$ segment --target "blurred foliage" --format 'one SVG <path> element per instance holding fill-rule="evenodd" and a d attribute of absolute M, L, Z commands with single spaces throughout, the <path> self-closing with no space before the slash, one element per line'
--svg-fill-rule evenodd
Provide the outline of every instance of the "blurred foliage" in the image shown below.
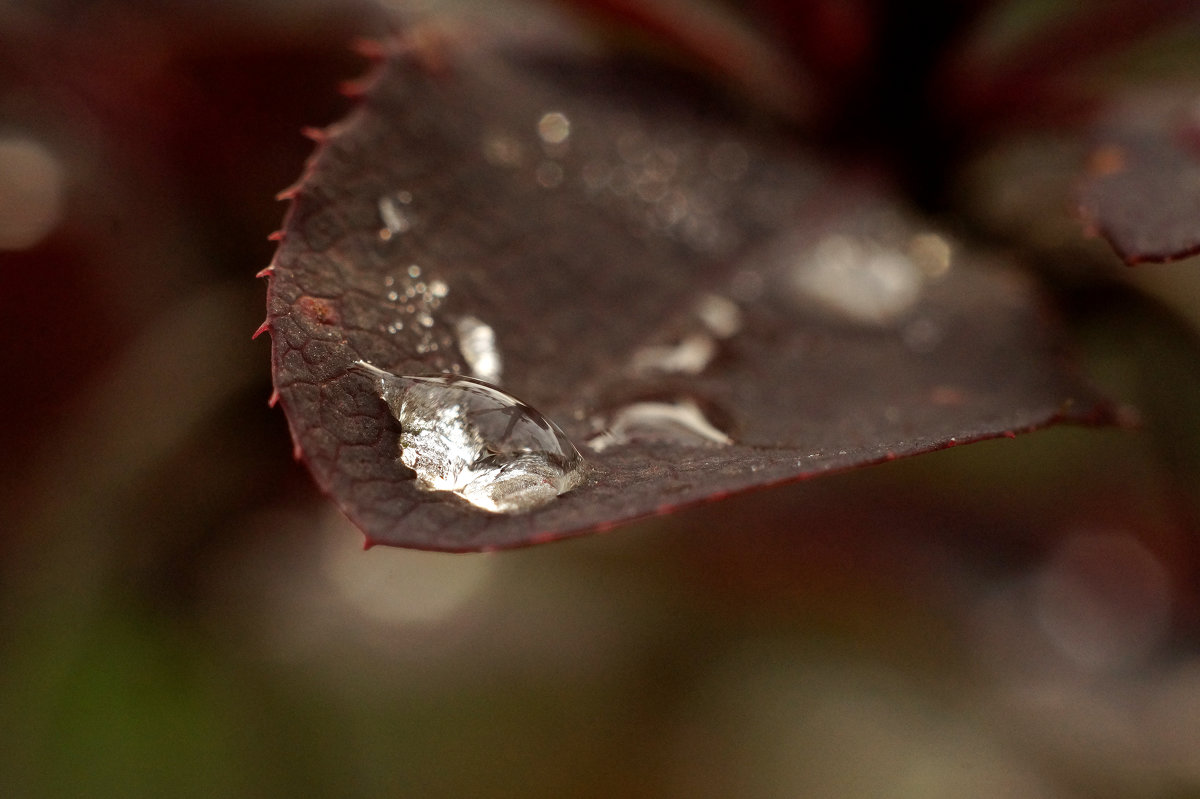
<path fill-rule="evenodd" d="M 263 288 L 248 277 L 268 262 L 282 208 L 270 196 L 295 178 L 311 147 L 297 132 L 346 113 L 335 86 L 363 71 L 349 41 L 389 31 L 386 9 L 361 3 L 149 4 L 59 2 L 0 6 L 0 137 L 61 190 L 2 206 L 12 219 L 48 201 L 56 220 L 37 244 L 0 254 L 10 342 L 0 355 L 5 376 L 0 548 L 0 790 L 6 796 L 619 796 L 1176 797 L 1200 795 L 1200 616 L 1197 539 L 1200 498 L 1200 302 L 1191 262 L 1130 276 L 1103 248 L 1074 244 L 1062 202 L 1082 149 L 1070 137 L 1013 139 L 980 152 L 951 188 L 962 224 L 1026 255 L 1062 293 L 1093 376 L 1144 416 L 1142 433 L 1056 430 L 738 497 L 584 540 L 503 554 L 456 556 L 357 547 L 361 537 L 322 500 L 293 460 L 282 414 L 268 409 L 267 342 L 248 339 L 261 318 Z"/>

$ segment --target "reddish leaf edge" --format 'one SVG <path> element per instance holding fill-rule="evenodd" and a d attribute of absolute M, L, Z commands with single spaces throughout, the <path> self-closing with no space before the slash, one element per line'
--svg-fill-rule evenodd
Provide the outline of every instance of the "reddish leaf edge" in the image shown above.
<path fill-rule="evenodd" d="M 584 535 L 603 533 L 679 512 L 705 506 L 736 496 L 746 495 L 810 481 L 817 478 L 841 474 L 986 441 L 1015 439 L 1020 436 L 1059 426 L 1090 427 L 1114 427 L 1131 430 L 1142 426 L 1135 409 L 1106 402 L 1097 405 L 1083 415 L 1073 413 L 1066 407 L 1047 419 L 1021 428 L 971 437 L 952 437 L 925 448 L 901 455 L 890 452 L 881 457 L 862 461 L 851 466 L 816 471 L 731 491 L 718 492 L 697 500 L 675 504 L 664 504 L 653 511 L 594 524 L 540 533 L 527 539 L 504 545 L 488 545 L 477 547 L 427 547 L 406 545 L 404 548 L 460 554 L 516 550 L 574 539 Z M 387 542 L 373 540 L 364 531 L 364 551 L 379 546 L 395 546 Z"/>

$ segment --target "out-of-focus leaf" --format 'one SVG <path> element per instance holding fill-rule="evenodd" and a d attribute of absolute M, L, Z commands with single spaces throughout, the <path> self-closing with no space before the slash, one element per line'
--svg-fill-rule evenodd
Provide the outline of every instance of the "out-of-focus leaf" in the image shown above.
<path fill-rule="evenodd" d="M 569 47 L 474 38 L 469 47 L 413 34 L 390 51 L 357 112 L 328 131 L 297 188 L 271 275 L 267 328 L 272 333 L 274 379 L 296 443 L 318 482 L 374 542 L 455 551 L 537 543 L 755 487 L 1023 431 L 1058 421 L 1107 421 L 1111 411 L 1068 368 L 1055 331 L 1028 282 L 1014 269 L 968 252 L 918 222 L 870 181 L 825 171 L 776 132 L 743 122 L 707 92 L 667 72 Z M 535 511 L 492 516 L 443 493 L 422 491 L 398 459 L 398 428 L 371 378 L 350 369 L 360 359 L 400 375 L 470 371 L 463 326 L 490 326 L 503 369 L 494 380 L 559 424 L 588 460 L 584 483 Z M 686 436 L 635 429 L 622 441 L 602 436 L 624 410 L 644 401 L 691 408 L 718 432 L 709 443 L 681 443 Z"/>
<path fill-rule="evenodd" d="M 1078 209 L 1090 230 L 1104 237 L 1128 264 L 1170 261 L 1200 253 L 1200 116 L 1195 92 L 1182 97 L 1145 95 L 1118 108 L 1100 128 L 1087 177 L 1081 189 Z"/>

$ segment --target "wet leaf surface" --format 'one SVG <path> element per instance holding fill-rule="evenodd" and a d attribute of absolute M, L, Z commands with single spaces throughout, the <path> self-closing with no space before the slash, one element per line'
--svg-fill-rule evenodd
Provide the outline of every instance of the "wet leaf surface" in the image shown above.
<path fill-rule="evenodd" d="M 683 78 L 587 52 L 587 47 L 463 46 L 413 36 L 387 55 L 359 110 L 328 132 L 297 189 L 272 271 L 268 300 L 275 383 L 298 449 L 320 485 L 375 543 L 455 551 L 516 546 L 589 531 L 734 492 L 1069 421 L 1108 422 L 1111 412 L 1070 370 L 1051 320 L 1022 273 L 964 249 L 916 219 L 871 181 L 824 169 L 778 132 L 752 122 Z M 582 485 L 541 507 L 515 516 L 485 513 L 443 492 L 419 491 L 413 473 L 398 461 L 399 428 L 371 376 L 350 368 L 359 359 L 396 374 L 480 373 L 481 356 L 493 381 L 558 424 L 588 461 Z"/>
<path fill-rule="evenodd" d="M 1087 226 L 1095 233 L 1103 236 L 1128 264 L 1171 261 L 1200 253 L 1200 117 L 1196 109 L 1196 94 L 1181 96 L 1174 94 L 1164 97 L 1151 94 L 1117 107 L 1096 133 L 1098 144 L 1092 155 L 1088 175 L 1080 190 L 1079 211 Z"/>

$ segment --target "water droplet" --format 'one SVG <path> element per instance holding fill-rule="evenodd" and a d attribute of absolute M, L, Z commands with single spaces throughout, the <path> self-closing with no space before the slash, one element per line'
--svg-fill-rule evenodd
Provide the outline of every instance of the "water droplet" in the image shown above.
<path fill-rule="evenodd" d="M 415 279 L 421 276 L 421 270 L 420 266 L 416 264 L 412 264 L 407 268 L 407 273 L 410 278 Z"/>
<path fill-rule="evenodd" d="M 378 206 L 380 217 L 385 227 L 380 232 L 380 238 L 386 241 L 396 235 L 400 235 L 409 231 L 412 226 L 412 222 L 408 215 L 398 207 L 396 200 L 389 196 L 379 199 Z"/>
<path fill-rule="evenodd" d="M 432 296 L 439 299 L 446 297 L 449 292 L 449 287 L 445 282 L 439 279 L 434 279 L 429 284 L 429 291 Z"/>
<path fill-rule="evenodd" d="M 687 336 L 676 345 L 645 346 L 637 350 L 632 357 L 632 368 L 638 372 L 652 372 L 693 374 L 700 374 L 708 365 L 717 352 L 716 344 L 709 336 L 697 333 Z"/>
<path fill-rule="evenodd" d="M 734 335 L 741 329 L 743 322 L 741 309 L 736 303 L 722 296 L 714 294 L 705 294 L 700 297 L 696 306 L 696 312 L 707 329 L 715 336 L 720 339 L 727 339 Z"/>
<path fill-rule="evenodd" d="M 433 327 L 434 321 L 431 315 L 425 312 L 423 312 L 417 315 L 416 320 L 423 327 L 428 328 Z"/>
<path fill-rule="evenodd" d="M 731 438 L 712 424 L 693 400 L 682 400 L 674 403 L 658 402 L 637 402 L 622 408 L 613 415 L 605 431 L 587 441 L 587 445 L 595 452 L 601 452 L 609 447 L 627 444 L 633 441 L 660 441 L 689 446 L 717 445 L 724 446 L 734 443 Z"/>
<path fill-rule="evenodd" d="M 563 143 L 570 137 L 570 121 L 563 113 L 555 111 L 544 114 L 539 121 L 537 127 L 538 135 L 544 143 L 551 145 L 558 145 Z"/>
<path fill-rule="evenodd" d="M 930 232 L 914 235 L 909 242 L 907 254 L 912 261 L 925 276 L 931 278 L 938 278 L 943 276 L 951 269 L 953 252 L 951 245 L 943 236 Z"/>
<path fill-rule="evenodd" d="M 815 300 L 827 308 L 861 324 L 885 325 L 894 321 L 907 312 L 920 298 L 923 274 L 904 253 L 880 245 L 872 241 L 836 234 L 821 240 L 810 254 L 799 263 L 791 275 L 791 287 L 800 297 Z"/>
<path fill-rule="evenodd" d="M 392 290 L 387 293 L 386 297 L 390 301 L 395 302 L 399 300 L 399 296 L 398 291 Z"/>
<path fill-rule="evenodd" d="M 478 379 L 493 383 L 501 383 L 502 361 L 497 345 L 494 330 L 487 324 L 472 316 L 459 318 L 455 325 L 459 349 L 467 363 L 473 376 Z"/>
<path fill-rule="evenodd" d="M 520 513 L 540 507 L 577 486 L 583 477 L 583 458 L 559 428 L 533 408 L 494 386 L 471 378 L 454 375 L 432 376 L 397 376 L 359 360 L 354 368 L 377 379 L 379 392 L 400 425 L 400 461 L 416 473 L 417 484 L 422 490 L 452 493 L 476 507 L 494 513 Z"/>

